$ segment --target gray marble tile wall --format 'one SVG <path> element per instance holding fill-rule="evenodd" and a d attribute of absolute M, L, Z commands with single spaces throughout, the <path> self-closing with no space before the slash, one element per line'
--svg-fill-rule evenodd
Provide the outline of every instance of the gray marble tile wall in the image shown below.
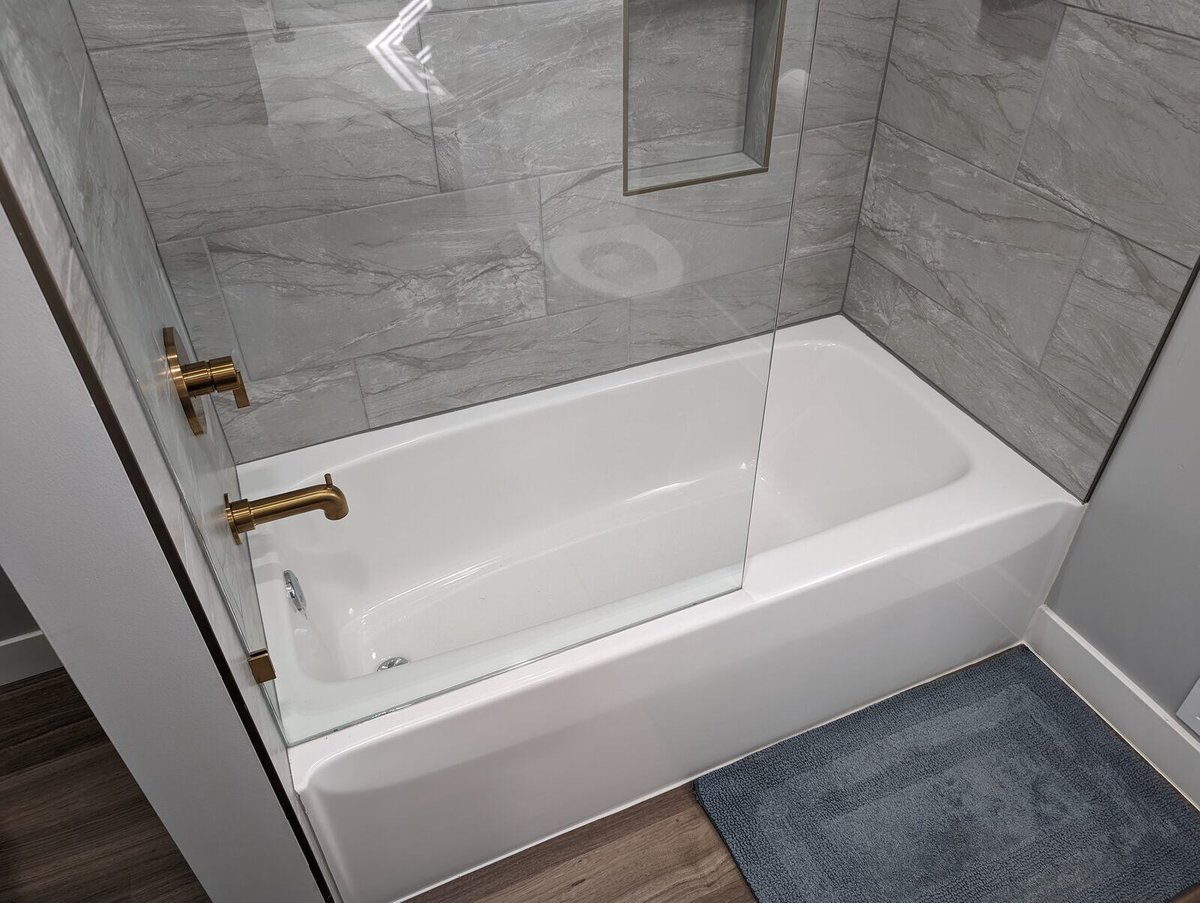
<path fill-rule="evenodd" d="M 1200 17 L 1192 0 L 1083 0 L 1070 4 L 1041 0 L 1016 4 L 990 0 L 900 0 L 846 291 L 845 312 L 1056 479 L 1081 496 L 1087 492 L 1149 363 L 1200 249 Z"/>
<path fill-rule="evenodd" d="M 788 325 L 842 309 L 888 57 L 896 20 L 897 0 L 822 0 L 815 22 L 815 35 L 797 179 L 780 304 L 780 325 Z"/>
<path fill-rule="evenodd" d="M 53 275 L 102 377 L 135 389 L 141 406 L 139 431 L 152 433 L 175 485 L 154 487 L 182 499 L 187 521 L 170 525 L 188 534 L 186 542 L 196 553 L 192 560 L 217 580 L 247 646 L 260 649 L 265 643 L 246 546 L 235 546 L 224 522 L 223 495 L 239 495 L 233 457 L 221 427 L 209 410 L 209 432 L 197 438 L 190 430 L 166 373 L 161 334 L 164 325 L 186 332 L 135 186 L 67 0 L 44 0 L 38 3 L 0 1 L 0 68 L 20 103 L 31 136 L 40 150 L 61 207 L 35 225 L 55 271 Z M 179 247 L 170 259 L 173 266 L 192 272 L 202 268 L 197 247 Z M 41 172 L 18 174 L 18 188 L 32 190 L 44 180 Z M 68 232 L 62 216 L 72 231 L 50 248 L 47 236 Z M 8 139 L 26 141 L 25 137 L 7 124 Z M 114 343 L 121 356 L 103 350 Z"/>
<path fill-rule="evenodd" d="M 72 0 L 190 332 L 201 355 L 233 353 L 245 367 L 253 406 L 241 410 L 216 402 L 236 460 L 249 460 L 343 435 L 755 334 L 772 328 L 781 308 L 788 323 L 837 310 L 841 304 L 877 97 L 896 0 L 831 0 L 820 24 L 814 0 L 791 0 L 787 11 L 781 84 L 770 172 L 628 199 L 621 194 L 622 0 L 439 0 L 407 30 L 396 28 L 396 4 L 367 0 Z M 720 22 L 748 25 L 746 0 L 712 0 L 710 15 L 695 19 L 695 4 L 678 3 L 679 26 L 657 6 L 662 57 L 648 61 L 659 96 L 646 112 L 658 132 L 686 132 L 714 112 L 744 104 L 744 59 L 719 59 L 719 67 L 741 74 L 730 97 L 701 92 L 671 62 L 694 63 L 693 43 L 731 40 Z M 808 136 L 815 150 L 799 161 L 803 211 L 794 223 L 792 202 L 814 33 L 825 32 L 839 74 L 812 83 L 824 130 Z M 385 35 L 386 59 L 369 51 Z"/>

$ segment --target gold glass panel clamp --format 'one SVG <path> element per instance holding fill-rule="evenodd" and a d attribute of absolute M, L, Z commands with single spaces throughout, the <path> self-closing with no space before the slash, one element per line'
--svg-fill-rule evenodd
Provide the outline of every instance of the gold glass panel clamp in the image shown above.
<path fill-rule="evenodd" d="M 227 356 L 206 361 L 187 362 L 177 342 L 175 332 L 171 326 L 163 329 L 163 340 L 168 371 L 194 435 L 202 435 L 206 429 L 203 410 L 193 399 L 214 392 L 232 392 L 237 408 L 247 407 L 250 403 L 242 376 L 231 357 Z"/>
<path fill-rule="evenodd" d="M 345 517 L 349 511 L 348 504 L 344 495 L 332 482 L 331 474 L 326 473 L 324 484 L 306 487 L 289 492 L 254 500 L 242 499 L 231 502 L 225 494 L 225 515 L 235 542 L 241 545 L 241 534 L 254 530 L 258 525 L 315 510 L 322 510 L 328 520 L 337 520 Z"/>

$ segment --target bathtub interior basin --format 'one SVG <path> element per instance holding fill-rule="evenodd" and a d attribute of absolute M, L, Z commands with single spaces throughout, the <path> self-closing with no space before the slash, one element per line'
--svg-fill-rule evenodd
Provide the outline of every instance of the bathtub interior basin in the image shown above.
<path fill-rule="evenodd" d="M 555 619 L 532 627 L 518 621 L 531 603 L 507 587 L 487 596 L 519 630 L 431 656 L 426 666 L 519 641 L 547 650 L 573 636 L 591 639 L 292 746 L 289 757 L 295 787 L 346 903 L 392 902 L 658 793 L 754 751 L 1018 642 L 1048 591 L 1082 512 L 1080 503 L 937 392 L 848 321 L 836 316 L 777 332 L 760 453 L 733 446 L 713 422 L 735 423 L 737 399 L 703 392 L 705 370 L 730 366 L 746 349 L 692 355 L 563 389 L 607 398 L 620 410 L 637 408 L 632 396 L 648 386 L 703 416 L 687 422 L 707 444 L 676 461 L 665 451 L 648 457 L 658 469 L 655 483 L 600 468 L 578 491 L 599 507 L 657 498 L 651 490 L 666 486 L 683 513 L 638 529 L 647 549 L 621 548 L 607 561 L 579 563 L 635 571 L 611 576 L 614 591 L 643 572 L 667 581 L 668 601 L 642 594 L 565 611 L 566 589 L 587 579 L 565 573 L 538 613 Z M 301 658 L 302 630 L 327 630 L 321 641 L 333 643 L 333 625 L 354 623 L 346 609 L 325 628 L 308 627 L 280 601 L 267 625 L 283 657 L 279 693 L 312 726 L 341 714 L 381 711 L 408 694 L 403 667 L 357 677 L 347 663 L 319 678 Z M 699 604 L 682 604 L 730 583 L 740 572 L 740 556 L 688 559 L 698 541 L 714 556 L 743 535 L 732 514 L 746 509 L 715 504 L 732 482 L 755 480 L 747 559 L 740 586 Z M 619 454 L 622 438 L 607 435 L 576 420 L 594 457 L 572 452 L 591 467 Z M 259 574 L 265 586 L 294 553 L 282 545 Z M 296 484 L 321 472 L 319 456 L 285 477 Z M 576 524 L 585 510 L 550 508 L 555 523 Z M 323 693 L 328 712 L 306 711 L 304 695 Z M 443 637 L 480 638 L 452 619 Z M 657 420 L 648 418 L 638 443 L 653 447 Z M 591 638 L 611 610 L 621 628 Z M 714 562 L 730 567 L 729 580 L 712 580 Z M 536 416 L 570 416 L 544 408 Z"/>
<path fill-rule="evenodd" d="M 940 411 L 946 403 L 914 378 L 896 380 L 890 359 L 848 321 L 836 317 L 782 330 L 772 337 L 754 338 L 523 396 L 334 441 L 241 466 L 242 491 L 257 497 L 313 483 L 330 470 L 352 506 L 349 518 L 334 523 L 312 515 L 269 525 L 248 537 L 286 734 L 294 742 L 403 706 L 734 590 L 742 584 L 745 558 L 824 533 L 956 483 L 972 469 L 971 453 Z M 307 602 L 304 612 L 291 606 L 283 584 L 283 570 L 295 572 Z M 769 372 L 771 403 L 763 414 Z"/>

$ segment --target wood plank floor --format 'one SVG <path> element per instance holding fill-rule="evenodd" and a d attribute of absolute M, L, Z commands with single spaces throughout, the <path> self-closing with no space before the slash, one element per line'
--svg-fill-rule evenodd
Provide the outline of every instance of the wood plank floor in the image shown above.
<path fill-rule="evenodd" d="M 677 903 L 756 903 L 722 840 L 691 793 L 688 785 L 546 842 L 421 895 L 413 903 Z M 1173 903 L 1200 903 L 1200 886 L 1177 898 Z"/>
<path fill-rule="evenodd" d="M 756 903 L 716 830 L 691 793 L 687 785 L 583 827 L 421 895 L 414 903 L 637 903 Z"/>
<path fill-rule="evenodd" d="M 157 903 L 188 903 L 208 900 L 174 843 L 69 678 L 61 670 L 0 687 L 0 899 L 6 903 L 71 903 L 77 901 L 153 901 Z"/>

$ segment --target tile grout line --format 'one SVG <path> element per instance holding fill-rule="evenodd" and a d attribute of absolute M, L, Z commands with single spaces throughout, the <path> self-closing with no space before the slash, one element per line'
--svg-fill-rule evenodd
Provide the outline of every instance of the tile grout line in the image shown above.
<path fill-rule="evenodd" d="M 1079 258 L 1076 263 L 1071 277 L 1067 285 L 1053 325 L 1036 364 L 1036 369 L 1046 375 L 1042 370 L 1047 352 L 1057 332 L 1064 313 L 1067 309 L 1072 290 L 1082 274 L 1084 263 L 1096 234 L 1096 228 L 1094 224 L 1085 241 Z"/>
<path fill-rule="evenodd" d="M 1164 35 L 1183 39 L 1189 41 L 1200 43 L 1200 34 L 1196 35 L 1175 31 L 1171 27 L 1142 22 L 1112 13 L 1082 6 L 1072 0 L 1063 0 L 1064 7 L 1075 10 L 1085 16 L 1089 15 L 1117 22 L 1127 26 L 1149 30 Z"/>
<path fill-rule="evenodd" d="M 865 251 L 855 249 L 855 254 L 860 254 L 884 270 L 910 290 L 916 293 L 971 332 L 995 350 L 1018 362 L 1032 373 L 1044 379 L 1070 399 L 1076 402 L 1085 409 L 1110 423 L 1117 425 L 1117 422 L 1053 378 L 1046 375 L 1041 370 L 1002 345 L 974 325 L 946 307 L 910 283 L 872 255 Z M 1031 456 L 1004 440 L 1008 444 L 1029 460 L 1033 461 Z M 975 420 L 987 426 L 975 413 L 968 411 Z M 949 392 L 939 388 L 947 397 L 951 397 Z M 903 360 L 902 356 L 897 352 L 893 351 L 896 356 Z M 887 347 L 883 339 L 875 339 Z M 1112 436 L 1106 442 L 1111 444 Z M 989 425 L 988 430 L 995 432 Z M 959 404 L 966 411 L 965 405 Z M 1034 462 L 1041 469 L 1041 465 Z"/>
<path fill-rule="evenodd" d="M 365 425 L 367 430 L 373 429 L 366 401 L 366 393 L 363 387 L 363 382 L 359 365 L 361 357 L 356 357 L 350 361 L 354 374 L 360 402 L 363 412 Z"/>
<path fill-rule="evenodd" d="M 1041 106 L 1053 61 L 1058 51 L 1058 42 L 1066 15 L 1066 5 L 1061 8 L 1055 28 L 1054 35 L 1049 45 L 1049 50 L 1042 71 L 1038 89 L 1031 111 L 1030 118 L 1025 130 L 1020 150 L 1016 156 L 1009 182 L 1019 187 L 1017 180 L 1028 143 L 1035 126 L 1038 112 Z"/>
<path fill-rule="evenodd" d="M 1112 227 L 1094 219 L 1089 215 L 1073 209 L 1054 196 L 1035 189 L 1028 184 L 1010 181 L 1003 176 L 989 171 L 959 156 L 884 120 L 879 120 L 881 124 L 913 141 L 930 148 L 953 159 L 983 176 L 995 179 L 1033 198 L 1043 201 L 1059 210 L 1084 222 L 1091 229 L 1097 228 L 1110 233 L 1148 252 L 1188 270 L 1195 265 L 1183 262 L 1117 230 Z M 1200 247 L 1198 247 L 1198 259 L 1200 259 Z"/>
<path fill-rule="evenodd" d="M 859 200 L 858 213 L 850 246 L 852 254 L 843 289 L 842 300 L 839 310 L 844 312 L 849 294 L 850 276 L 853 270 L 853 255 L 857 250 L 857 238 L 862 225 L 863 209 L 871 173 L 881 120 L 882 105 L 891 64 L 890 60 L 900 19 L 900 8 L 903 0 L 897 0 L 893 16 L 892 27 L 883 64 L 883 74 L 880 80 L 872 132 L 867 154 L 867 165 Z"/>

